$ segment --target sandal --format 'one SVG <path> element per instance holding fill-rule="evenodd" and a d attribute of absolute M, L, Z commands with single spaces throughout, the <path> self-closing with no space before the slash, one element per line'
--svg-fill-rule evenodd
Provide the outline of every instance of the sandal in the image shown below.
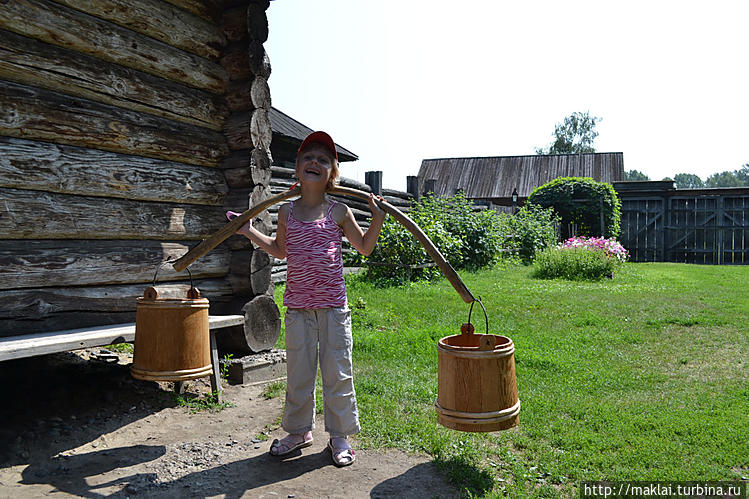
<path fill-rule="evenodd" d="M 269 453 L 274 456 L 285 456 L 297 450 L 311 446 L 313 443 L 313 439 L 310 434 L 309 439 L 304 439 L 304 435 L 301 434 L 302 440 L 294 443 L 289 440 L 292 435 L 288 435 L 280 440 L 276 439 L 272 442 Z"/>
<path fill-rule="evenodd" d="M 328 448 L 330 449 L 333 462 L 336 466 L 341 467 L 352 465 L 356 458 L 354 450 L 348 445 L 348 442 L 346 442 L 346 447 L 341 448 L 337 448 L 333 445 L 332 438 L 328 442 Z"/>

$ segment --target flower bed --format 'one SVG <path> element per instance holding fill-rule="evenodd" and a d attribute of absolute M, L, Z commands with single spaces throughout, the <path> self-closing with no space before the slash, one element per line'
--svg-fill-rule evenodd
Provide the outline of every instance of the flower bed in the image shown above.
<path fill-rule="evenodd" d="M 574 280 L 597 280 L 606 277 L 613 278 L 615 272 L 629 257 L 628 251 L 615 240 L 603 238 L 574 237 L 565 241 L 556 247 L 548 249 L 539 254 L 534 263 L 533 276 L 546 279 L 559 278 Z"/>

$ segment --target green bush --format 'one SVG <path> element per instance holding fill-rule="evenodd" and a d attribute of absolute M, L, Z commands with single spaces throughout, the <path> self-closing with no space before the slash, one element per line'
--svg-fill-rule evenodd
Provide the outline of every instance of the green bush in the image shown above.
<path fill-rule="evenodd" d="M 439 198 L 429 194 L 413 205 L 409 215 L 437 247 L 446 259 L 455 269 L 477 269 L 496 263 L 500 257 L 503 241 L 500 218 L 491 210 L 475 211 L 472 202 L 466 199 L 464 193 L 460 192 L 449 198 Z M 367 267 L 367 278 L 380 284 L 397 285 L 412 281 L 435 278 L 441 275 L 440 270 L 436 267 L 410 268 L 415 265 L 431 264 L 432 260 L 417 240 L 396 221 L 388 217 L 383 226 L 376 248 L 370 256 L 361 260 Z"/>
<path fill-rule="evenodd" d="M 435 267 L 409 268 L 413 265 L 418 265 L 431 262 L 430 258 L 422 246 L 409 231 L 392 218 L 387 217 L 381 230 L 377 245 L 371 255 L 362 258 L 362 262 L 367 268 L 367 279 L 372 281 L 379 285 L 401 285 L 411 281 L 437 278 L 441 275 L 439 269 Z M 462 242 L 449 234 L 439 220 L 425 220 L 416 222 L 445 257 L 452 265 L 461 260 L 460 246 Z"/>
<path fill-rule="evenodd" d="M 577 227 L 577 235 L 616 238 L 620 232 L 621 203 L 616 192 L 610 184 L 596 181 L 587 177 L 559 177 L 533 190 L 528 199 L 528 203 L 532 203 L 546 208 L 551 207 L 560 218 L 562 225 L 562 240 L 574 235 L 566 233 L 567 224 L 574 223 Z M 601 213 L 603 209 L 603 215 L 604 231 L 601 227 Z"/>
<path fill-rule="evenodd" d="M 429 193 L 416 203 L 410 214 L 413 220 L 420 225 L 427 224 L 432 220 L 438 220 L 451 235 L 457 238 L 461 241 L 459 258 L 451 258 L 445 255 L 454 267 L 475 270 L 495 263 L 502 245 L 496 213 L 492 210 L 475 211 L 473 203 L 465 197 L 464 192 L 460 191 L 450 198 L 439 198 Z"/>
<path fill-rule="evenodd" d="M 614 272 L 622 264 L 614 257 L 607 256 L 604 251 L 583 247 L 577 248 L 548 248 L 538 254 L 533 264 L 534 268 L 532 273 L 534 277 L 545 279 L 561 278 L 569 280 L 599 280 L 605 277 L 613 277 Z"/>
<path fill-rule="evenodd" d="M 554 246 L 556 242 L 555 222 L 558 220 L 551 208 L 544 208 L 531 204 L 526 204 L 513 215 L 502 213 L 500 217 L 500 232 L 504 241 L 503 245 L 507 249 L 518 255 L 522 262 L 526 264 L 531 263 L 536 254 L 545 248 Z"/>

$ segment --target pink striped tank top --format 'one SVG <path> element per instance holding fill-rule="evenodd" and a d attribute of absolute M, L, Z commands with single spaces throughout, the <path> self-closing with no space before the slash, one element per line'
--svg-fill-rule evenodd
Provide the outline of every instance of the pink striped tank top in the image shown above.
<path fill-rule="evenodd" d="M 311 221 L 296 220 L 293 215 L 293 202 L 291 202 L 286 231 L 287 267 L 287 282 L 284 297 L 284 305 L 291 308 L 315 309 L 331 307 L 342 307 L 346 305 L 346 290 L 343 275 L 343 265 L 341 248 L 343 230 L 331 216 L 332 209 L 336 202 L 332 202 L 327 214 L 323 219 Z"/>

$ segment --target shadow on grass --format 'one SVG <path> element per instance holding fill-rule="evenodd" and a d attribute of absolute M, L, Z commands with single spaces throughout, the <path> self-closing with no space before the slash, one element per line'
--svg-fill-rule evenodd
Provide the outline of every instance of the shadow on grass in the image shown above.
<path fill-rule="evenodd" d="M 494 488 L 494 480 L 492 476 L 488 471 L 480 469 L 473 463 L 468 460 L 465 456 L 452 456 L 446 459 L 440 458 L 436 458 L 434 462 L 440 471 L 445 474 L 449 481 L 459 487 L 460 491 L 466 491 L 475 496 L 482 496 Z"/>

